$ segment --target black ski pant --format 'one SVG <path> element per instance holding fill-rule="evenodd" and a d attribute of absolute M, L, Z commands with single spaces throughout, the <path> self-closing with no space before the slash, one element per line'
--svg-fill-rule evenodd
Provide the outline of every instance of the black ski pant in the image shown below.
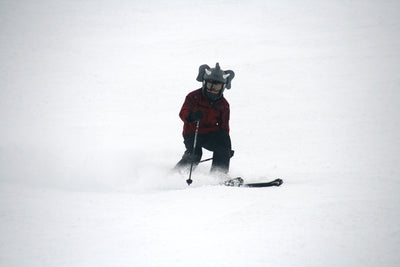
<path fill-rule="evenodd" d="M 230 158 L 232 156 L 231 147 L 231 141 L 230 136 L 226 133 L 221 131 L 217 131 L 206 134 L 198 134 L 197 138 L 196 147 L 193 152 L 194 136 L 196 135 L 192 134 L 184 136 L 184 142 L 186 150 L 181 160 L 177 163 L 176 168 L 184 168 L 188 166 L 193 162 L 194 166 L 198 165 L 201 159 L 202 155 L 202 148 L 206 149 L 213 152 L 213 159 L 212 163 L 211 172 L 217 171 L 225 173 L 228 173 L 229 170 Z"/>

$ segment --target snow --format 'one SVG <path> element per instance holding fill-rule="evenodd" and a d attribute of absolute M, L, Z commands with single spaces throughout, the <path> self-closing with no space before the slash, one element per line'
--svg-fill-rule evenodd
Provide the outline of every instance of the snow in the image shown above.
<path fill-rule="evenodd" d="M 397 168 L 400 162 L 400 124 L 398 107 L 400 103 L 400 23 L 398 19 L 399 1 L 347 1 L 256 1 L 131 1 L 125 0 L 103 1 L 17 1 L 1 0 L 0 8 L 0 266 L 400 266 L 400 177 Z M 252 182 L 283 178 L 284 184 L 278 188 L 232 188 L 217 186 L 219 180 L 208 175 L 209 162 L 199 166 L 193 174 L 194 183 L 188 188 L 185 182 L 187 175 L 172 173 L 171 169 L 183 153 L 182 126 L 178 113 L 187 93 L 201 86 L 195 79 L 199 65 L 217 63 L 224 69 L 233 69 L 236 75 L 225 95 L 231 106 L 231 135 L 235 154 L 231 162 L 231 175 L 243 177 Z"/>

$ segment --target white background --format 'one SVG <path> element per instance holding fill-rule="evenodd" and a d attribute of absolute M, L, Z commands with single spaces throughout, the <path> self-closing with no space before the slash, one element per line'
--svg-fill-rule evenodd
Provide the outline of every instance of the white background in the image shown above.
<path fill-rule="evenodd" d="M 400 104 L 400 29 L 398 1 L 289 1 L 196 1 L 48 1 L 0 1 L 0 265 L 9 266 L 400 266 L 400 179 L 398 168 L 400 161 L 400 124 L 398 108 Z M 199 166 L 193 175 L 194 184 L 187 189 L 187 175 L 172 173 L 171 169 L 183 154 L 182 124 L 178 114 L 187 93 L 202 86 L 195 80 L 200 64 L 214 66 L 217 61 L 223 69 L 232 69 L 237 74 L 225 96 L 231 104 L 231 136 L 235 155 L 231 162 L 231 176 L 243 176 L 248 181 L 262 181 L 280 177 L 286 182 L 279 188 L 250 189 L 215 186 L 220 181 L 208 175 L 209 162 Z"/>

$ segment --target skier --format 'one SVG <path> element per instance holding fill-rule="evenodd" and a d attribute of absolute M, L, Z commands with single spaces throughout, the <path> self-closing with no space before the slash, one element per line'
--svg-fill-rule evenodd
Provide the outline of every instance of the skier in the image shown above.
<path fill-rule="evenodd" d="M 192 163 L 195 167 L 200 161 L 202 156 L 202 147 L 213 152 L 213 158 L 211 170 L 212 173 L 218 173 L 227 174 L 229 170 L 230 158 L 232 155 L 229 123 L 230 113 L 230 109 L 228 101 L 223 97 L 224 89 L 231 89 L 231 81 L 235 75 L 232 70 L 222 71 L 218 62 L 214 69 L 205 64 L 200 66 L 198 75 L 196 80 L 202 83 L 202 87 L 188 94 L 180 111 L 179 115 L 184 123 L 183 130 L 184 143 L 186 150 L 180 161 L 176 164 L 176 169 L 188 168 Z M 196 146 L 194 149 L 194 143 L 196 127 L 198 120 L 199 124 Z"/>

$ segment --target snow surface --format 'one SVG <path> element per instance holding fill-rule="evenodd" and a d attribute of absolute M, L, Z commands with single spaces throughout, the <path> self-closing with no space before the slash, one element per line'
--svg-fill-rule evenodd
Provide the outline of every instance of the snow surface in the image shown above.
<path fill-rule="evenodd" d="M 400 151 L 400 74 L 400 2 L 386 0 L 289 1 L 180 0 L 160 1 L 103 0 L 99 1 L 0 0 L 0 266 L 400 266 Z M 235 155 L 231 162 L 231 176 L 244 176 L 249 181 L 262 181 L 280 177 L 286 182 L 279 188 L 250 189 L 216 186 L 219 180 L 208 175 L 209 163 L 201 165 L 193 175 L 194 184 L 187 189 L 186 176 L 169 171 L 183 154 L 182 123 L 177 115 L 187 93 L 201 86 L 195 79 L 199 65 L 217 63 L 224 69 L 234 69 L 236 76 L 226 96 L 231 105 L 231 134 Z"/>

